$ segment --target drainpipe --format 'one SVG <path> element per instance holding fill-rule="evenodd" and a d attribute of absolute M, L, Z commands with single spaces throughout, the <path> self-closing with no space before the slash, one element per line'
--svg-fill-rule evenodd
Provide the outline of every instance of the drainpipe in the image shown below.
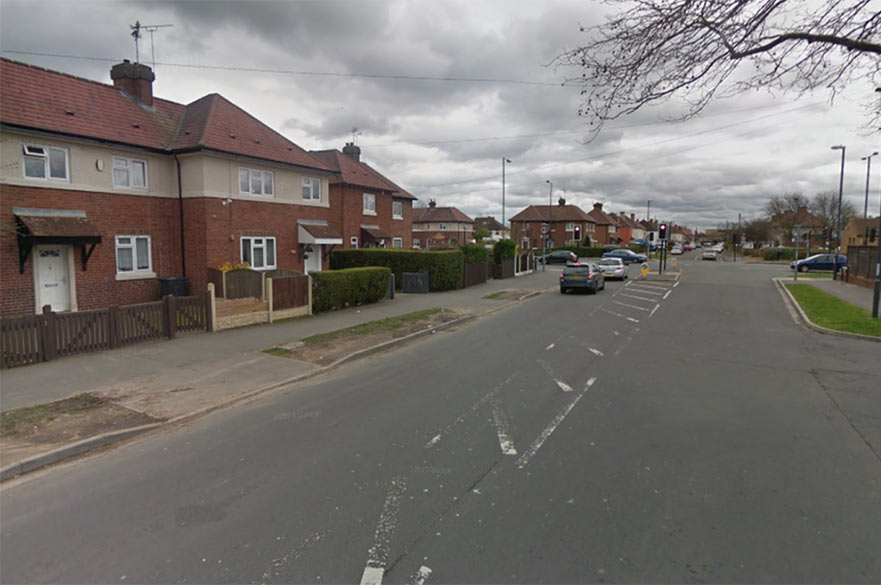
<path fill-rule="evenodd" d="M 180 237 L 181 263 L 182 273 L 182 277 L 186 278 L 187 274 L 186 267 L 185 241 L 184 218 L 184 209 L 182 193 L 182 182 L 181 165 L 177 155 L 174 153 L 173 157 L 176 163 L 177 172 L 178 194 L 179 211 L 180 219 L 179 225 Z"/>

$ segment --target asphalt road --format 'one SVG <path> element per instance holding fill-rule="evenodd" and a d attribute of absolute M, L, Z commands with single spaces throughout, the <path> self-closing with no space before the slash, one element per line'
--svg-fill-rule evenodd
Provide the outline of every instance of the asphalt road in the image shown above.
<path fill-rule="evenodd" d="M 878 344 L 816 334 L 795 324 L 769 278 L 786 268 L 694 260 L 691 254 L 677 259 L 683 273 L 677 281 L 610 283 L 599 295 L 549 293 L 466 326 L 354 364 L 322 378 L 4 488 L 0 497 L 0 578 L 3 582 L 226 583 L 359 583 L 749 582 L 881 582 L 881 375 Z"/>

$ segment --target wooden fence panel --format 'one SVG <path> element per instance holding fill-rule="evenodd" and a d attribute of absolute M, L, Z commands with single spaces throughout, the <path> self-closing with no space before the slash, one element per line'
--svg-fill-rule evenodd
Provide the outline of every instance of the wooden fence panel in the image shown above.
<path fill-rule="evenodd" d="M 209 267 L 207 271 L 207 282 L 215 284 L 215 294 L 219 297 L 223 298 L 224 294 L 224 272 L 218 269 Z"/>
<path fill-rule="evenodd" d="M 57 356 L 68 356 L 110 348 L 109 319 L 109 313 L 107 309 L 67 313 L 54 313 L 56 327 L 55 334 L 55 351 Z"/>
<path fill-rule="evenodd" d="M 255 297 L 263 299 L 263 276 L 260 272 L 249 269 L 235 269 L 227 272 L 225 276 L 226 284 L 225 299 L 232 299 Z"/>
<path fill-rule="evenodd" d="M 469 263 L 465 262 L 464 269 L 463 288 L 485 283 L 487 279 L 488 266 L 487 262 L 479 262 Z"/>
<path fill-rule="evenodd" d="M 208 313 L 210 309 L 205 293 L 201 295 L 186 297 L 175 297 L 175 304 L 176 314 L 175 318 L 176 330 L 185 332 L 190 331 L 204 331 L 208 330 Z"/>
<path fill-rule="evenodd" d="M 280 310 L 297 307 L 306 306 L 308 303 L 308 276 L 303 275 L 301 276 L 290 276 L 273 278 L 273 310 Z"/>
<path fill-rule="evenodd" d="M 43 351 L 41 335 L 42 329 L 42 315 L 22 315 L 24 316 L 4 317 L 0 318 L 0 366 L 6 368 L 26 365 L 43 361 Z"/>
<path fill-rule="evenodd" d="M 117 342 L 121 346 L 157 340 L 163 338 L 163 301 L 151 302 L 119 307 L 117 318 Z"/>

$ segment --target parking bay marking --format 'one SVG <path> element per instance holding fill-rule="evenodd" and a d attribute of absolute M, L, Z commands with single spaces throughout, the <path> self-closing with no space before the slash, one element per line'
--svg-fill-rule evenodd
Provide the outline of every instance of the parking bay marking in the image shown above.
<path fill-rule="evenodd" d="M 644 307 L 640 307 L 638 306 L 620 302 L 618 301 L 612 301 L 616 304 L 630 308 L 643 311 L 648 311 L 649 309 Z"/>
<path fill-rule="evenodd" d="M 603 308 L 603 311 L 618 317 L 623 318 L 627 320 L 638 324 L 639 320 L 634 318 L 630 317 L 611 311 L 607 309 Z"/>
<path fill-rule="evenodd" d="M 638 300 L 642 300 L 651 302 L 655 302 L 657 300 L 652 298 L 646 297 L 641 297 L 636 295 L 622 294 L 621 296 L 638 299 Z"/>
<path fill-rule="evenodd" d="M 592 377 L 586 383 L 583 389 L 573 397 L 573 399 L 560 411 L 517 461 L 518 468 L 523 468 L 542 446 L 577 403 L 596 381 L 597 377 Z"/>
<path fill-rule="evenodd" d="M 650 290 L 646 290 L 642 288 L 631 287 L 630 290 L 644 294 L 650 294 L 660 296 L 664 294 L 665 293 Z"/>

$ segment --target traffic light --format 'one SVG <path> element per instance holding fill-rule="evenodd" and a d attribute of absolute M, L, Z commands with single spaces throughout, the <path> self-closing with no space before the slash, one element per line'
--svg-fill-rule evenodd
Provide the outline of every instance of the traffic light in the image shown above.
<path fill-rule="evenodd" d="M 874 242 L 877 236 L 877 228 L 872 227 L 874 228 L 871 228 L 869 236 L 869 240 L 870 242 Z"/>
<path fill-rule="evenodd" d="M 649 232 L 648 236 L 649 241 L 654 241 L 654 232 Z"/>
<path fill-rule="evenodd" d="M 829 238 L 829 233 L 830 231 L 828 227 L 824 227 L 823 230 L 823 238 L 824 240 L 828 240 Z"/>
<path fill-rule="evenodd" d="M 667 224 L 663 223 L 661 223 L 658 230 L 659 234 L 659 239 L 662 240 L 666 240 L 667 238 Z"/>
<path fill-rule="evenodd" d="M 573 236 L 574 240 L 579 241 L 581 240 L 582 232 L 582 227 L 579 223 L 574 226 L 574 232 Z"/>

